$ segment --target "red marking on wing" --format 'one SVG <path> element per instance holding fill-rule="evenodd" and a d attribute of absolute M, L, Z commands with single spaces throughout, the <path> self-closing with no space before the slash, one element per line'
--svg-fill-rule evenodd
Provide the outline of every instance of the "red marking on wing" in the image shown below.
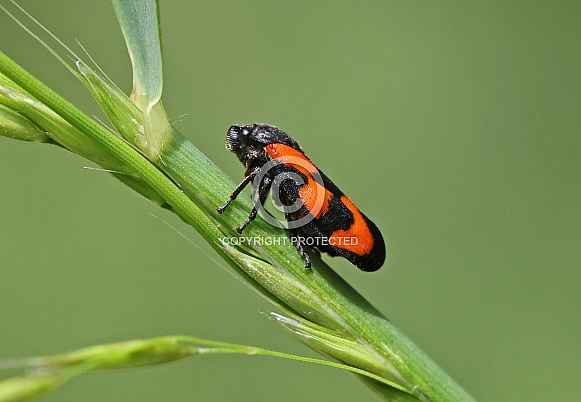
<path fill-rule="evenodd" d="M 271 158 L 278 161 L 299 171 L 305 176 L 307 180 L 299 189 L 299 196 L 303 204 L 314 217 L 318 218 L 329 210 L 329 204 L 333 194 L 315 180 L 313 175 L 319 174 L 318 170 L 306 156 L 299 151 L 289 146 L 279 143 L 274 143 L 266 146 L 265 150 Z M 320 199 L 322 193 L 324 199 Z"/>
<path fill-rule="evenodd" d="M 345 249 L 361 256 L 369 253 L 373 249 L 374 243 L 374 238 L 362 214 L 356 206 L 344 195 L 340 198 L 343 203 L 353 214 L 353 223 L 347 230 L 341 229 L 335 230 L 330 236 L 329 241 L 331 244 L 342 249 Z M 358 241 L 354 241 L 355 237 Z"/>

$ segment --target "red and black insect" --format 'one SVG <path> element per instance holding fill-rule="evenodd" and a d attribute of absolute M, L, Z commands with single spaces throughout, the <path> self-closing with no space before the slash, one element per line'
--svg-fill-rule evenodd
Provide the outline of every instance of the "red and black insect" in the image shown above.
<path fill-rule="evenodd" d="M 242 126 L 233 125 L 227 133 L 226 148 L 235 153 L 246 168 L 245 178 L 235 189 L 226 203 L 216 211 L 223 213 L 228 206 L 251 181 L 255 181 L 254 187 L 258 194 L 258 199 L 247 220 L 237 230 L 239 234 L 254 219 L 265 200 L 271 187 L 279 191 L 272 196 L 278 197 L 284 210 L 291 239 L 305 260 L 305 265 L 310 268 L 310 259 L 302 245 L 307 245 L 334 256 L 341 255 L 363 271 L 375 271 L 381 267 L 384 262 L 386 254 L 384 240 L 377 226 L 366 217 L 336 185 L 311 162 L 296 142 L 280 129 L 268 125 L 254 124 Z"/>

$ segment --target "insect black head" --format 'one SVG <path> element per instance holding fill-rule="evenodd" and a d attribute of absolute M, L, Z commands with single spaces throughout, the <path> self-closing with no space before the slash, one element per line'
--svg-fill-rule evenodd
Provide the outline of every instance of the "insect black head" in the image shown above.
<path fill-rule="evenodd" d="M 293 140 L 284 132 L 276 127 L 263 124 L 251 124 L 249 125 L 232 125 L 228 131 L 226 138 L 226 148 L 235 153 L 239 160 L 245 165 L 247 169 L 266 163 L 264 156 L 264 148 L 270 144 L 279 143 L 287 145 L 302 152 L 298 144 Z"/>
<path fill-rule="evenodd" d="M 244 126 L 232 125 L 229 129 L 226 138 L 226 148 L 231 151 L 235 153 L 240 161 L 245 164 L 246 158 L 246 153 L 248 145 L 248 137 L 250 133 L 252 128 L 248 126 Z"/>

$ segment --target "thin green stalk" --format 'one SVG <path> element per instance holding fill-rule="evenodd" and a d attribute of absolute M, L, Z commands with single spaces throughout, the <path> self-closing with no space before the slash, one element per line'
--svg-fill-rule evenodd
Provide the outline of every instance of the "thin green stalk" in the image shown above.
<path fill-rule="evenodd" d="M 0 51 L 0 64 L 1 72 L 15 82 L 41 102 L 49 107 L 73 126 L 102 146 L 123 163 L 131 167 L 135 172 L 167 201 L 176 213 L 199 230 L 201 235 L 209 242 L 218 253 L 228 260 L 228 258 L 217 245 L 216 240 L 221 234 L 214 223 L 184 194 L 174 184 L 139 153 L 124 141 L 87 116 L 74 106 L 42 83 L 14 62 Z"/>
<path fill-rule="evenodd" d="M 379 376 L 345 364 L 293 355 L 256 347 L 209 340 L 188 336 L 167 336 L 150 339 L 138 339 L 116 343 L 96 345 L 56 355 L 34 357 L 4 361 L 0 360 L 0 369 L 32 369 L 28 375 L 10 378 L 0 382 L 0 402 L 29 399 L 52 391 L 75 377 L 92 371 L 123 370 L 163 364 L 201 355 L 240 354 L 251 356 L 267 356 L 327 366 L 352 372 L 370 380 L 394 388 L 401 395 L 407 395 L 408 400 L 415 399 L 402 387 Z"/>

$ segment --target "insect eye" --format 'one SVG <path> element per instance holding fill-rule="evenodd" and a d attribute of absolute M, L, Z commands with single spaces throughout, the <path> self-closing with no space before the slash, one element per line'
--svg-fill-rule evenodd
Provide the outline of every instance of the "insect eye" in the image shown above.
<path fill-rule="evenodd" d="M 238 148 L 240 148 L 241 145 L 239 137 L 239 133 L 236 126 L 232 126 L 228 132 L 227 135 L 226 144 L 226 148 L 229 150 L 233 151 Z"/>

